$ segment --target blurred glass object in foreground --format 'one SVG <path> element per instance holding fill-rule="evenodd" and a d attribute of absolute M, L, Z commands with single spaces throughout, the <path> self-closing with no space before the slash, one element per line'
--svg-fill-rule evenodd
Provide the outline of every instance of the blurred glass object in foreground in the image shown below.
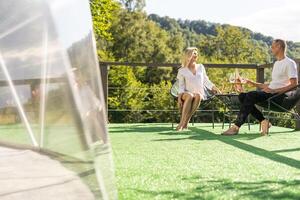
<path fill-rule="evenodd" d="M 89 4 L 89 0 L 0 0 L 0 124 L 0 140 L 2 144 L 22 147 L 41 152 L 51 158 L 59 161 L 62 166 L 78 175 L 84 184 L 88 186 L 95 199 L 117 199 L 117 194 L 114 181 L 114 170 L 109 139 L 107 133 L 107 123 L 101 79 L 92 27 L 92 22 Z"/>

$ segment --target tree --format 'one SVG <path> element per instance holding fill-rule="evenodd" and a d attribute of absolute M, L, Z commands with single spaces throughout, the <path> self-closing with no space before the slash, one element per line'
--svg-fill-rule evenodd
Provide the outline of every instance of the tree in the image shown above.
<path fill-rule="evenodd" d="M 110 40 L 112 39 L 110 29 L 112 25 L 112 21 L 113 21 L 115 16 L 114 12 L 119 9 L 119 5 L 116 1 L 112 0 L 94 0 L 90 1 L 92 15 L 93 19 L 93 23 L 94 31 L 96 35 L 97 39 Z"/>
<path fill-rule="evenodd" d="M 202 38 L 198 46 L 200 48 L 200 52 L 203 52 L 205 57 L 223 62 L 232 63 L 265 63 L 270 61 L 270 57 L 268 53 L 268 48 L 262 44 L 256 41 L 252 40 L 248 32 L 243 32 L 240 28 L 232 26 L 216 26 L 217 35 L 215 36 L 202 37 Z"/>
<path fill-rule="evenodd" d="M 121 66 L 111 67 L 109 74 L 109 82 L 110 90 L 108 100 L 109 109 L 116 110 L 131 110 L 133 111 L 138 110 L 142 110 L 146 107 L 148 100 L 147 102 L 148 93 L 147 86 L 140 82 L 136 77 L 131 67 Z M 110 116 L 114 121 L 121 122 L 142 121 L 145 116 L 141 115 L 140 113 L 134 112 L 111 112 Z"/>
<path fill-rule="evenodd" d="M 114 60 L 111 52 L 107 50 L 109 43 L 113 41 L 113 39 L 111 29 L 114 20 L 116 20 L 116 14 L 121 8 L 120 4 L 114 0 L 91 0 L 90 3 L 92 16 L 93 18 L 93 26 L 98 48 L 97 51 L 99 58 L 103 60 Z"/>
<path fill-rule="evenodd" d="M 110 50 L 114 52 L 114 56 L 118 61 L 137 62 L 155 63 L 156 62 L 160 63 L 173 62 L 179 62 L 184 43 L 180 33 L 172 35 L 166 31 L 161 29 L 157 24 L 149 20 L 145 14 L 141 12 L 131 12 L 123 11 L 118 18 L 117 23 L 113 25 L 112 29 L 115 34 L 113 36 L 115 41 Z M 161 68 L 147 68 L 148 69 L 134 71 L 139 73 L 140 80 L 144 83 L 157 83 L 170 77 L 171 69 Z"/>
<path fill-rule="evenodd" d="M 145 8 L 146 4 L 145 0 L 121 0 L 121 2 L 128 11 L 132 12 L 137 11 L 141 11 Z"/>

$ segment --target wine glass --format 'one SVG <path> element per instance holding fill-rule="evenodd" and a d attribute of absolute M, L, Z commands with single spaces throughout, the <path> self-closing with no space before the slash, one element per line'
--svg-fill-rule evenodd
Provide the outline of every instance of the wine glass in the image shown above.
<path fill-rule="evenodd" d="M 231 83 L 235 83 L 236 82 L 236 78 L 234 73 L 231 73 L 229 76 L 229 82 Z"/>
<path fill-rule="evenodd" d="M 247 82 L 247 78 L 245 78 L 245 74 L 241 74 L 239 78 L 242 84 L 248 83 Z"/>
<path fill-rule="evenodd" d="M 243 77 L 241 77 L 241 83 L 245 84 L 246 82 L 247 84 L 247 79 Z"/>

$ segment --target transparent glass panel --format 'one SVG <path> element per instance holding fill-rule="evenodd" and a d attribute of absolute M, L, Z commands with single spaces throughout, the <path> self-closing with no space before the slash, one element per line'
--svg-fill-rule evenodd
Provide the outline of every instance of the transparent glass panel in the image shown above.
<path fill-rule="evenodd" d="M 29 195 L 38 199 L 54 199 L 53 191 L 58 191 L 55 198 L 66 199 L 77 196 L 73 199 L 117 199 L 114 181 L 114 170 L 111 153 L 111 148 L 107 132 L 107 121 L 100 75 L 92 27 L 92 21 L 88 0 L 10 0 L 8 1 L 0 1 L 0 143 L 0 153 L 6 154 L 17 153 L 15 159 L 24 160 L 24 166 L 37 160 L 44 160 L 41 163 L 37 162 L 36 171 L 30 170 L 27 176 L 33 180 L 25 184 L 20 180 L 15 183 L 23 185 L 19 187 L 20 192 L 12 193 L 8 192 L 11 188 L 2 188 L 0 192 L 9 195 Z M 47 173 L 53 178 L 50 185 L 48 179 L 42 180 Z M 16 163 L 11 161 L 5 165 L 9 168 Z M 46 194 L 52 191 L 52 197 Z M 31 192 L 33 187 L 36 193 Z M 21 165 L 18 170 L 22 171 Z"/>

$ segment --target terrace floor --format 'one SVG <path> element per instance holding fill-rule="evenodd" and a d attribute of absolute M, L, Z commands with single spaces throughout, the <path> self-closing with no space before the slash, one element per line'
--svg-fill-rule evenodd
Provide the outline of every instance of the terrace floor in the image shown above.
<path fill-rule="evenodd" d="M 178 133 L 172 130 L 170 124 L 110 124 L 110 134 L 114 155 L 116 170 L 119 199 L 221 199 L 300 199 L 300 133 L 287 128 L 272 127 L 270 136 L 260 137 L 257 124 L 252 126 L 250 132 L 245 126 L 239 135 L 231 137 L 221 136 L 222 130 L 220 124 L 213 130 L 210 124 L 196 124 L 187 131 Z"/>

